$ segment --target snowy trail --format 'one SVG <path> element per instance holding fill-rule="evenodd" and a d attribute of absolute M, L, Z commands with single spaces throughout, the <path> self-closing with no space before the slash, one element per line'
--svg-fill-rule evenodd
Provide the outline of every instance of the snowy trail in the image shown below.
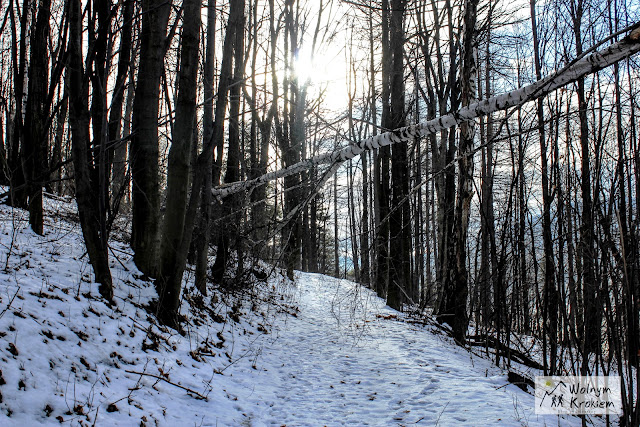
<path fill-rule="evenodd" d="M 503 426 L 580 425 L 578 418 L 538 417 L 534 412 L 534 398 L 506 381 L 506 373 L 492 366 L 489 361 L 473 356 L 430 327 L 408 324 L 371 292 L 350 282 L 319 275 L 299 273 L 295 285 L 285 284 L 276 276 L 253 295 L 223 295 L 215 290 L 204 300 L 188 280 L 182 312 L 190 317 L 185 335 L 157 325 L 147 308 L 157 295 L 153 284 L 142 279 L 124 242 L 110 242 L 119 259 L 110 259 L 118 306 L 107 306 L 98 295 L 85 255 L 85 248 L 78 225 L 65 219 L 75 217 L 73 201 L 47 200 L 47 234 L 39 237 L 29 230 L 26 213 L 0 204 L 0 291 L 0 427 L 9 426 L 181 426 L 408 426 Z M 300 308 L 297 313 L 290 307 L 293 302 Z M 590 419 L 603 426 L 604 419 Z"/>
<path fill-rule="evenodd" d="M 265 343 L 257 363 L 257 372 L 233 372 L 237 382 L 233 395 L 237 399 L 235 407 L 242 415 L 242 419 L 235 418 L 234 422 L 250 425 L 438 425 L 444 426 L 533 425 L 579 425 L 579 420 L 537 416 L 534 412 L 534 398 L 506 382 L 506 374 L 492 366 L 488 361 L 475 357 L 426 329 L 393 319 L 397 313 L 385 306 L 371 292 L 347 282 L 310 274 L 300 274 L 298 284 L 300 314 L 273 329 L 273 339 Z"/>

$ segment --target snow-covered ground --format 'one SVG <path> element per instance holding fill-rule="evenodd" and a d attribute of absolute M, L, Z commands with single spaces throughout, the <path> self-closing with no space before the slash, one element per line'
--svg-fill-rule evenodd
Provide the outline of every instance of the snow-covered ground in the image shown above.
<path fill-rule="evenodd" d="M 579 425 L 579 419 L 559 420 L 556 416 L 539 417 L 534 414 L 534 398 L 507 382 L 505 373 L 495 368 L 486 360 L 474 357 L 429 327 L 413 325 L 395 311 L 389 308 L 371 292 L 352 283 L 314 274 L 299 274 L 297 281 L 300 312 L 296 318 L 290 318 L 274 332 L 272 341 L 263 348 L 258 364 L 259 372 L 241 379 L 234 391 L 238 399 L 238 407 L 250 425 L 428 425 L 455 426 L 526 425 Z"/>
<path fill-rule="evenodd" d="M 112 270 L 116 291 L 117 307 L 107 307 L 99 297 L 76 224 L 62 218 L 74 215 L 71 202 L 49 200 L 45 237 L 30 232 L 25 213 L 0 204 L 0 426 L 64 425 L 257 426 L 375 425 L 380 426 L 420 425 L 461 426 L 580 425 L 579 419 L 535 415 L 533 397 L 507 382 L 506 373 L 459 347 L 433 327 L 415 324 L 386 306 L 372 292 L 349 282 L 312 274 L 298 274 L 294 285 L 276 277 L 258 291 L 229 297 L 217 292 L 204 299 L 187 282 L 182 312 L 190 318 L 183 335 L 156 325 L 147 308 L 155 293 L 153 285 L 141 280 L 126 244 L 112 241 Z"/>

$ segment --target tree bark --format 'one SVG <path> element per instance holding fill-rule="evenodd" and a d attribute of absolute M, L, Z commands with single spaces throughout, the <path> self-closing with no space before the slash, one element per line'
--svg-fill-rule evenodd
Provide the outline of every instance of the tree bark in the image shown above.
<path fill-rule="evenodd" d="M 209 141 L 213 141 L 214 125 L 214 84 L 216 37 L 216 1 L 212 0 L 207 5 L 207 28 L 204 67 L 204 91 L 203 140 L 205 144 Z M 193 244 L 196 256 L 195 261 L 196 268 L 195 275 L 195 287 L 205 296 L 207 292 L 207 280 L 211 211 L 210 200 L 205 193 L 204 197 L 208 203 L 201 205 L 197 221 L 201 224 L 193 237 Z M 209 184 L 212 180 L 213 161 L 209 160 L 205 180 Z M 193 188 L 192 192 L 201 190 Z"/>
<path fill-rule="evenodd" d="M 240 99 L 241 89 L 244 84 L 244 22 L 239 22 L 235 30 L 233 82 L 229 92 L 229 121 L 227 167 L 224 179 L 226 183 L 235 182 L 240 179 Z M 222 201 L 222 219 L 227 225 L 220 230 L 216 258 L 212 271 L 213 280 L 218 283 L 222 281 L 229 259 L 232 240 L 238 242 L 241 220 L 239 210 L 238 195 L 230 195 Z"/>
<path fill-rule="evenodd" d="M 583 208 L 580 229 L 579 253 L 582 261 L 582 280 L 584 304 L 583 358 L 582 374 L 586 375 L 588 371 L 588 363 L 589 355 L 597 351 L 600 345 L 600 325 L 595 323 L 595 319 L 599 319 L 597 298 L 598 288 L 595 278 L 594 264 L 595 250 L 594 239 L 593 206 L 591 190 L 591 175 L 589 137 L 589 127 L 587 113 L 587 103 L 585 93 L 584 78 L 580 76 L 577 80 L 577 90 L 579 114 L 581 158 L 581 180 L 580 184 Z M 579 57 L 582 53 L 582 43 L 581 28 L 583 12 L 583 0 L 576 0 L 572 12 L 573 28 L 576 46 L 576 53 Z"/>
<path fill-rule="evenodd" d="M 464 342 L 468 324 L 467 302 L 468 288 L 468 274 L 466 264 L 466 250 L 471 200 L 473 193 L 473 145 L 475 131 L 473 121 L 466 121 L 460 125 L 460 140 L 458 148 L 458 169 L 457 196 L 455 204 L 452 246 L 449 250 L 455 253 L 452 264 L 445 274 L 443 296 L 438 314 L 438 319 L 449 324 L 455 339 Z M 463 108 L 473 103 L 476 97 L 476 70 L 475 47 L 477 11 L 478 0 L 466 0 L 463 22 L 463 34 L 461 76 L 461 101 Z"/>
<path fill-rule="evenodd" d="M 82 50 L 82 12 L 80 0 L 70 0 L 68 6 L 68 13 L 70 25 L 69 40 L 69 54 L 68 79 L 70 98 L 70 119 L 76 190 L 76 198 L 82 231 L 90 262 L 93 268 L 96 282 L 100 284 L 99 291 L 103 297 L 109 301 L 113 300 L 113 291 L 112 280 L 108 263 L 108 236 L 103 233 L 103 229 L 100 225 L 106 212 L 100 211 L 100 184 L 97 179 L 97 170 L 99 159 L 95 159 L 97 150 L 92 150 L 92 145 L 90 137 L 90 115 L 88 103 L 89 91 L 89 79 L 84 69 Z"/>
<path fill-rule="evenodd" d="M 157 254 L 160 218 L 159 148 L 158 131 L 159 99 L 167 27 L 170 11 L 170 3 L 164 0 L 142 0 L 142 28 L 140 36 L 141 41 L 137 83 L 133 109 L 133 121 L 130 154 L 132 181 L 132 225 L 131 246 L 134 251 L 134 260 L 140 271 L 149 276 L 155 277 L 157 273 Z"/>
<path fill-rule="evenodd" d="M 128 143 L 127 139 L 123 138 L 122 128 L 123 110 L 125 99 L 126 81 L 131 69 L 132 37 L 133 33 L 132 29 L 134 5 L 134 0 L 125 0 L 122 5 L 122 28 L 120 36 L 119 56 L 114 90 L 109 111 L 109 122 L 108 126 L 109 132 L 109 163 L 111 170 L 111 194 L 117 211 L 123 191 L 126 172 L 126 155 Z M 129 83 L 130 87 L 129 93 L 133 93 L 133 82 L 130 77 Z"/>
<path fill-rule="evenodd" d="M 35 25 L 31 31 L 28 89 L 28 94 L 24 124 L 24 139 L 21 148 L 22 166 L 25 179 L 29 213 L 29 222 L 33 231 L 41 236 L 44 231 L 43 194 L 43 186 L 48 177 L 45 171 L 49 171 L 47 158 L 48 148 L 49 111 L 47 102 L 49 81 L 49 62 L 48 49 L 50 9 L 50 0 L 42 0 L 38 2 L 37 17 L 34 17 Z"/>
<path fill-rule="evenodd" d="M 11 11 L 10 15 L 12 39 L 11 49 L 13 68 L 13 83 L 14 107 L 11 136 L 8 140 L 7 159 L 7 166 L 10 184 L 9 203 L 12 207 L 27 208 L 27 193 L 25 187 L 25 178 L 21 161 L 21 146 L 24 142 L 23 104 L 26 62 L 26 39 L 30 0 L 23 0 L 20 24 L 20 35 L 17 34 L 15 13 L 12 0 L 9 5 Z"/>
<path fill-rule="evenodd" d="M 172 290 L 172 305 L 165 307 L 162 317 L 169 326 L 177 327 L 179 304 L 175 300 L 179 297 L 183 275 L 196 222 L 196 213 L 201 204 L 201 199 L 209 207 L 212 194 L 211 189 L 211 169 L 213 154 L 218 138 L 222 137 L 224 114 L 227 103 L 227 94 L 230 80 L 235 29 L 242 21 L 244 12 L 244 4 L 240 1 L 233 1 L 231 7 L 223 48 L 223 54 L 220 72 L 220 83 L 218 87 L 218 96 L 216 100 L 216 111 L 213 137 L 204 141 L 202 151 L 196 161 L 189 201 L 185 215 L 183 233 L 177 250 L 171 277 L 166 279 L 167 286 Z M 204 251 L 208 250 L 208 239 L 204 243 Z"/>
<path fill-rule="evenodd" d="M 196 123 L 196 105 L 197 79 L 201 13 L 201 0 L 184 0 L 183 5 L 183 27 L 180 39 L 181 50 L 178 80 L 178 89 L 171 147 L 169 153 L 166 197 L 167 201 L 161 237 L 159 275 L 155 283 L 159 295 L 157 316 L 161 322 L 170 326 L 177 326 L 177 320 L 175 316 L 178 310 L 182 278 L 174 275 L 176 267 L 177 251 L 183 238 L 190 175 L 194 140 L 193 129 Z"/>
<path fill-rule="evenodd" d="M 557 289 L 555 281 L 555 268 L 551 224 L 551 208 L 552 198 L 550 194 L 549 174 L 545 128 L 544 123 L 543 99 L 539 97 L 537 104 L 538 133 L 541 157 L 541 178 L 543 205 L 543 221 L 542 226 L 544 257 L 544 272 L 543 305 L 542 309 L 544 325 L 544 333 L 550 345 L 549 356 L 544 358 L 545 371 L 552 376 L 555 371 L 557 348 L 557 324 L 558 320 L 557 295 Z M 536 78 L 541 80 L 541 70 L 540 53 L 535 6 L 535 0 L 530 0 L 532 30 L 534 47 L 534 59 Z M 546 345 L 543 350 L 546 354 Z"/>
<path fill-rule="evenodd" d="M 407 144 L 399 144 L 392 147 L 391 160 L 392 201 L 389 216 L 390 246 L 389 273 L 389 280 L 387 296 L 387 303 L 390 307 L 400 310 L 407 297 L 411 287 L 411 276 L 410 272 L 411 258 L 411 238 L 410 209 L 408 195 L 409 176 L 408 171 Z M 403 28 L 406 0 L 392 0 L 389 21 L 389 39 L 390 49 L 383 51 L 383 62 L 391 62 L 391 69 L 386 70 L 391 74 L 386 78 L 382 78 L 389 83 L 389 110 L 383 118 L 383 126 L 387 129 L 396 129 L 405 126 L 404 62 L 403 64 L 404 34 Z M 384 51 L 389 55 L 385 59 Z"/>
<path fill-rule="evenodd" d="M 390 265 L 389 254 L 390 226 L 388 217 L 390 210 L 390 164 L 391 152 L 389 147 L 383 147 L 378 150 L 375 168 L 375 188 L 374 197 L 378 214 L 376 226 L 377 232 L 375 236 L 376 250 L 376 292 L 382 298 L 387 299 L 390 283 Z M 381 95 L 383 127 L 390 110 L 390 73 L 391 58 L 389 10 L 388 0 L 382 0 L 382 54 L 385 59 L 382 63 L 382 86 Z M 373 34 L 371 34 L 370 43 L 373 44 Z"/>

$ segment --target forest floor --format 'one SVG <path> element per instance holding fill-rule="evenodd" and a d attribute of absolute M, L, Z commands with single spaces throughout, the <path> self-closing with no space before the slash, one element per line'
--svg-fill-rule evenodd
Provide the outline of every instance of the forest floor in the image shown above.
<path fill-rule="evenodd" d="M 182 334 L 157 325 L 151 313 L 155 289 L 134 267 L 129 247 L 115 238 L 111 244 L 111 268 L 115 283 L 116 306 L 108 306 L 99 296 L 84 249 L 72 201 L 48 198 L 45 236 L 37 236 L 28 228 L 27 213 L 0 204 L 0 426 L 67 425 L 251 426 L 362 425 L 397 426 L 581 425 L 579 418 L 535 415 L 534 397 L 508 382 L 506 372 L 457 346 L 434 326 L 420 324 L 386 306 L 374 293 L 350 282 L 313 274 L 298 273 L 294 284 L 278 275 L 250 291 L 227 293 L 214 290 L 204 299 L 193 289 L 192 278 L 187 274 L 182 312 L 188 318 Z"/>

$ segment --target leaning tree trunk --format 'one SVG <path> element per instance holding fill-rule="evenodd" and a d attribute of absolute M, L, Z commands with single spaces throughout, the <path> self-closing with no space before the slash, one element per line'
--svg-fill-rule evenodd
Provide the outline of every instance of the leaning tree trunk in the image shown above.
<path fill-rule="evenodd" d="M 553 74 L 522 88 L 473 103 L 454 112 L 434 119 L 375 135 L 353 143 L 339 150 L 314 156 L 287 167 L 263 175 L 255 179 L 223 185 L 211 190 L 214 196 L 222 197 L 237 192 L 244 191 L 274 180 L 298 173 L 304 170 L 322 165 L 333 165 L 331 169 L 336 170 L 344 162 L 357 156 L 366 150 L 372 150 L 399 143 L 405 143 L 414 139 L 431 135 L 456 126 L 464 122 L 502 110 L 522 105 L 543 96 L 580 78 L 601 70 L 640 51 L 640 24 L 631 25 L 629 35 L 619 42 L 585 57 L 575 60 L 566 67 Z M 325 176 L 325 182 L 330 178 Z"/>
<path fill-rule="evenodd" d="M 631 32 L 621 41 L 601 50 L 574 61 L 566 67 L 553 74 L 522 88 L 473 103 L 454 112 L 428 121 L 375 135 L 349 145 L 339 150 L 322 154 L 300 161 L 294 165 L 271 172 L 255 179 L 223 185 L 211 190 L 214 196 L 222 197 L 236 192 L 245 191 L 268 182 L 320 165 L 332 165 L 332 170 L 336 170 L 344 162 L 357 156 L 366 150 L 372 150 L 399 143 L 405 143 L 414 139 L 431 135 L 456 126 L 464 122 L 502 110 L 522 105 L 545 95 L 582 77 L 599 71 L 640 51 L 640 23 L 630 27 Z M 331 177 L 325 175 L 325 182 Z"/>

